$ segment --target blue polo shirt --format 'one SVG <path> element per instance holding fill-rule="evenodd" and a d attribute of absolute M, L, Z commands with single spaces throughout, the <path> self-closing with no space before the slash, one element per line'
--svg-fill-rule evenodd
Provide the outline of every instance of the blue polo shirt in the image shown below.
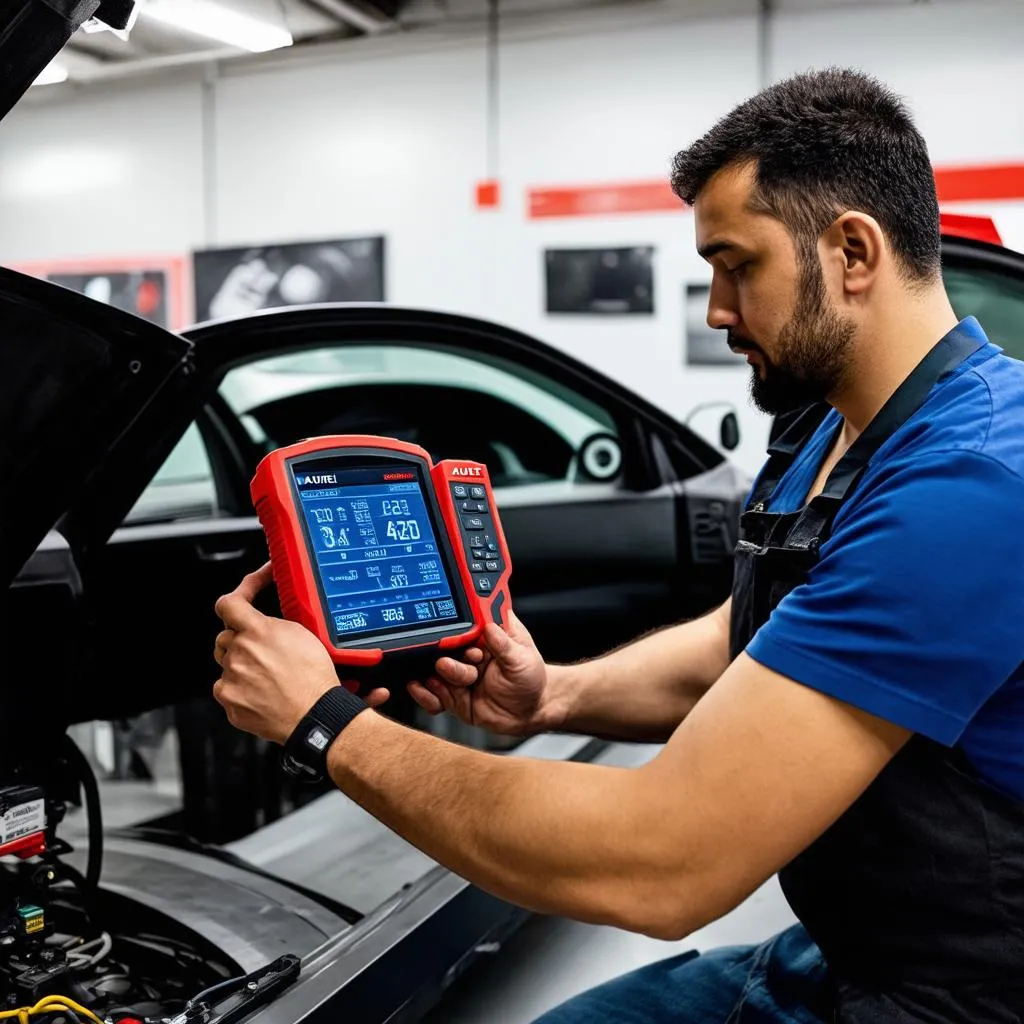
<path fill-rule="evenodd" d="M 747 648 L 748 655 L 780 674 L 948 746 L 959 744 L 984 780 L 1024 800 L 1024 366 L 986 340 L 986 344 L 934 387 L 922 407 L 875 453 L 854 493 L 844 503 L 807 583 L 795 589 L 778 606 Z M 786 512 L 801 507 L 842 421 L 833 409 L 780 481 L 768 503 L 769 511 Z M 980 325 L 972 316 L 960 327 L 984 339 Z"/>

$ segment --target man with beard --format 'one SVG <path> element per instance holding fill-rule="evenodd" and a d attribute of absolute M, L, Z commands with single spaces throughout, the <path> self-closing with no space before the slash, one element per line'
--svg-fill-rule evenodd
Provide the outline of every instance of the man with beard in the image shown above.
<path fill-rule="evenodd" d="M 323 761 L 339 788 L 428 854 L 488 891 L 532 909 L 678 939 L 729 911 L 777 871 L 800 924 L 761 945 L 669 959 L 616 979 L 549 1012 L 543 1024 L 814 1021 L 990 1024 L 1022 1019 L 1024 980 L 1024 563 L 1014 554 L 1024 501 L 1024 368 L 987 341 L 976 319 L 957 321 L 941 283 L 937 197 L 925 143 L 898 98 L 864 74 L 834 69 L 782 81 L 738 107 L 675 159 L 673 187 L 694 209 L 698 249 L 714 270 L 707 321 L 752 363 L 752 398 L 768 413 L 802 411 L 773 445 L 744 512 L 731 601 L 700 620 L 666 629 L 586 665 L 546 665 L 522 624 L 489 629 L 483 649 L 437 663 L 437 677 L 410 686 L 421 705 L 503 733 L 525 735 L 551 729 L 667 743 L 654 761 L 636 770 L 499 757 L 457 747 L 392 723 L 338 687 L 328 655 L 299 625 L 263 617 L 251 604 L 270 573 L 250 576 L 217 607 L 228 628 L 216 640 L 223 677 L 215 690 L 236 725 L 283 743 L 313 704 L 330 707 L 338 728 Z"/>

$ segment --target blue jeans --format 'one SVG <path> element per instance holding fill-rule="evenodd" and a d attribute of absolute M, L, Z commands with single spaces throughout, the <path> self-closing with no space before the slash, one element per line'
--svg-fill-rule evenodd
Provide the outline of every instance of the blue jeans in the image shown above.
<path fill-rule="evenodd" d="M 820 951 L 799 924 L 758 946 L 724 948 L 699 955 L 691 951 L 641 968 L 587 991 L 543 1015 L 534 1024 L 821 1024 L 826 1019 L 828 992 L 825 967 Z"/>

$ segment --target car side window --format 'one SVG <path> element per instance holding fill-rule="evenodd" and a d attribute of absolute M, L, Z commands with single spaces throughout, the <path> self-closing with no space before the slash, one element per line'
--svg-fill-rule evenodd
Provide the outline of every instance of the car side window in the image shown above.
<path fill-rule="evenodd" d="M 435 459 L 464 457 L 486 464 L 496 487 L 507 487 L 570 479 L 575 474 L 580 446 L 596 433 L 615 442 L 616 431 L 612 416 L 581 396 L 505 361 L 472 357 L 445 349 L 406 345 L 359 345 L 326 347 L 259 360 L 231 370 L 222 384 L 221 394 L 257 444 L 268 451 L 308 437 L 336 433 L 363 433 L 395 437 L 423 446 Z"/>
<path fill-rule="evenodd" d="M 217 513 L 216 487 L 209 457 L 198 426 L 193 422 L 124 520 L 127 525 L 211 517 Z"/>
<path fill-rule="evenodd" d="M 958 318 L 973 315 L 977 317 L 990 340 L 1004 349 L 1007 354 L 1018 359 L 1024 359 L 1024 280 L 988 267 L 975 267 L 947 266 L 942 270 L 947 292 Z"/>

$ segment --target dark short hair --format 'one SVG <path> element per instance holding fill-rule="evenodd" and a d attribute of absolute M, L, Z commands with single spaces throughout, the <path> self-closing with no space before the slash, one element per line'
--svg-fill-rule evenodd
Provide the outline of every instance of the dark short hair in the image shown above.
<path fill-rule="evenodd" d="M 690 205 L 717 170 L 749 162 L 756 164 L 755 208 L 773 214 L 788 227 L 804 256 L 830 224 L 846 210 L 859 210 L 877 219 L 908 280 L 933 280 L 940 272 L 940 227 L 935 182 L 926 144 L 901 99 L 868 74 L 846 69 L 832 68 L 798 75 L 768 87 L 734 109 L 691 146 L 675 155 L 671 184 L 676 194 Z"/>

